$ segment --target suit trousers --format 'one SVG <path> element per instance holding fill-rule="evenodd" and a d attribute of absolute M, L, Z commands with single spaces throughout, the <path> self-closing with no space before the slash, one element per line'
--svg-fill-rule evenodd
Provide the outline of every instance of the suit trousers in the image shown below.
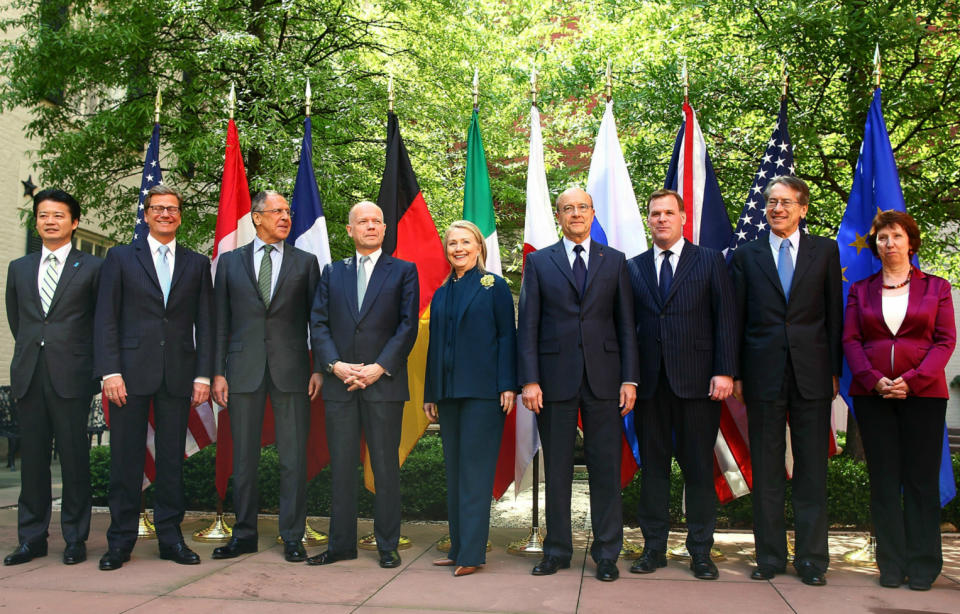
<path fill-rule="evenodd" d="M 645 548 L 665 553 L 670 525 L 669 513 L 671 458 L 675 453 L 684 477 L 686 502 L 687 535 L 686 546 L 690 554 L 708 554 L 713 545 L 717 503 L 713 479 L 714 461 L 713 451 L 720 423 L 720 403 L 709 399 L 683 399 L 676 396 L 671 389 L 662 364 L 657 386 L 652 398 L 638 402 L 638 415 L 635 422 L 641 451 L 642 467 L 639 512 L 638 516 L 644 539 Z"/>
<path fill-rule="evenodd" d="M 44 350 L 41 350 L 29 387 L 24 397 L 16 401 L 22 444 L 21 490 L 18 502 L 18 537 L 20 543 L 35 543 L 46 539 L 51 515 L 51 450 L 54 439 L 59 453 L 63 486 L 61 521 L 63 539 L 68 543 L 85 541 L 89 533 L 91 513 L 91 491 L 89 469 L 89 445 L 87 437 L 87 427 L 91 398 L 67 399 L 58 396 L 52 386 Z"/>
<path fill-rule="evenodd" d="M 871 515 L 877 538 L 877 563 L 881 574 L 933 582 L 940 573 L 943 561 L 941 547 L 939 479 L 946 399 L 913 397 L 902 400 L 889 400 L 874 396 L 855 396 L 854 402 L 855 413 L 861 432 L 870 477 Z"/>
<path fill-rule="evenodd" d="M 789 357 L 779 398 L 771 401 L 746 400 L 753 479 L 753 492 L 752 496 L 756 558 L 758 564 L 782 568 L 787 564 L 787 553 L 784 509 L 786 473 L 785 469 L 786 429 L 789 421 L 792 454 L 794 460 L 792 483 L 796 555 L 793 564 L 811 563 L 820 573 L 825 573 L 829 563 L 826 477 L 829 443 L 831 399 L 805 400 L 799 393 Z"/>
<path fill-rule="evenodd" d="M 154 513 L 154 521 L 159 543 L 164 546 L 173 546 L 181 540 L 180 524 L 184 518 L 185 504 L 183 490 L 183 462 L 190 403 L 190 397 L 172 396 L 163 387 L 154 395 L 128 395 L 125 406 L 109 406 L 110 428 L 111 470 L 109 500 L 111 523 L 107 533 L 109 548 L 130 552 L 137 539 L 146 448 L 145 444 L 150 410 L 152 403 L 155 428 L 155 463 L 156 469 Z"/>
<path fill-rule="evenodd" d="M 498 400 L 484 399 L 447 399 L 439 402 L 439 420 L 446 473 L 449 533 L 451 542 L 448 558 L 463 566 L 484 565 L 489 531 L 490 504 L 500 445 L 503 432 L 504 416 Z"/>
<path fill-rule="evenodd" d="M 570 509 L 573 471 L 573 457 L 579 414 L 583 423 L 584 449 L 589 477 L 590 503 L 593 537 L 590 554 L 596 562 L 602 559 L 617 560 L 622 546 L 622 509 L 620 478 L 622 428 L 617 399 L 598 399 L 591 390 L 584 371 L 577 397 L 563 401 L 546 402 L 537 419 L 544 456 L 546 487 L 545 497 L 547 533 L 544 543 L 544 554 L 570 560 L 573 553 Z"/>
<path fill-rule="evenodd" d="M 259 508 L 258 471 L 265 406 L 269 394 L 274 417 L 277 450 L 280 468 L 278 535 L 285 541 L 300 542 L 304 536 L 306 517 L 306 453 L 310 424 L 310 401 L 307 392 L 284 392 L 275 387 L 267 367 L 259 389 L 250 393 L 230 393 L 228 410 L 234 447 L 233 464 L 235 523 L 232 536 L 244 540 L 257 540 L 257 525 Z"/>
<path fill-rule="evenodd" d="M 395 551 L 399 544 L 401 517 L 399 478 L 399 449 L 404 401 L 374 402 L 363 400 L 355 393 L 349 401 L 325 401 L 326 423 L 332 480 L 333 499 L 331 507 L 329 551 L 340 554 L 355 553 L 357 548 L 357 502 L 358 490 L 357 465 L 361 461 L 360 442 L 362 432 L 369 452 L 375 480 L 374 531 L 379 551 Z"/>

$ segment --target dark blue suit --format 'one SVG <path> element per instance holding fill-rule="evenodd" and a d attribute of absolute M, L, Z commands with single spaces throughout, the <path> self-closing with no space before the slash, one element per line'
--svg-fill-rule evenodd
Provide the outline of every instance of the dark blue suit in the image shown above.
<path fill-rule="evenodd" d="M 362 306 L 357 304 L 357 264 L 353 257 L 324 266 L 311 313 L 311 334 L 315 370 L 319 372 L 335 361 L 380 365 L 386 371 L 372 386 L 350 392 L 340 379 L 330 373 L 325 377 L 322 392 L 325 403 L 327 431 L 334 497 L 331 512 L 329 551 L 338 554 L 349 554 L 356 551 L 357 484 L 356 466 L 360 457 L 361 429 L 370 452 L 376 487 L 374 532 L 380 551 L 397 550 L 400 533 L 399 450 L 403 405 L 409 398 L 406 362 L 416 340 L 418 328 L 419 283 L 415 264 L 382 253 L 371 272 Z"/>
<path fill-rule="evenodd" d="M 570 498 L 578 409 L 583 419 L 586 461 L 589 469 L 591 509 L 594 541 L 590 551 L 594 559 L 617 559 L 622 545 L 622 512 L 620 496 L 620 462 L 622 431 L 618 405 L 620 384 L 635 381 L 638 361 L 632 294 L 624 254 L 614 249 L 591 241 L 583 294 L 578 291 L 563 241 L 527 255 L 519 304 L 518 335 L 520 384 L 539 383 L 545 404 L 537 419 L 544 454 L 547 488 L 546 501 L 547 535 L 544 546 L 544 554 L 568 560 L 573 553 L 570 519 Z"/>
<path fill-rule="evenodd" d="M 111 411 L 111 482 L 110 491 L 111 525 L 108 531 L 109 548 L 129 552 L 136 542 L 149 408 L 153 402 L 155 420 L 156 498 L 154 520 L 161 545 L 174 545 L 182 539 L 179 528 L 184 512 L 182 469 L 189 407 L 195 378 L 213 376 L 213 316 L 210 265 L 208 258 L 177 244 L 168 300 L 166 306 L 147 239 L 143 238 L 129 245 L 116 246 L 108 252 L 101 271 L 94 330 L 94 372 L 97 377 L 119 372 L 123 377 L 128 395 L 127 405 Z"/>
<path fill-rule="evenodd" d="M 427 359 L 424 401 L 438 404 L 447 480 L 448 517 L 451 542 L 449 558 L 462 566 L 484 565 L 489 527 L 490 500 L 505 417 L 499 402 L 500 393 L 516 389 L 516 341 L 513 299 L 504 278 L 472 269 L 458 279 L 452 277 L 436 291 L 431 301 L 430 342 Z"/>
<path fill-rule="evenodd" d="M 633 290 L 637 338 L 645 346 L 640 355 L 636 425 L 643 464 L 639 516 L 646 549 L 665 553 L 669 528 L 669 499 L 671 456 L 676 455 L 685 478 L 688 531 L 686 544 L 690 554 L 709 554 L 713 541 L 716 512 L 716 499 L 713 481 L 713 449 L 720 423 L 720 402 L 709 400 L 709 382 L 714 375 L 734 376 L 736 372 L 737 323 L 733 287 L 722 255 L 717 251 L 684 241 L 672 282 L 664 300 L 660 292 L 658 272 L 663 264 L 663 255 L 656 262 L 653 248 L 629 260 L 628 264 Z"/>

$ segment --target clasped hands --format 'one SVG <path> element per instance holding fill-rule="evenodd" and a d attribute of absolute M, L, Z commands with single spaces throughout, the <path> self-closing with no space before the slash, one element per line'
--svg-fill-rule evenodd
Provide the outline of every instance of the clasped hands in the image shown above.
<path fill-rule="evenodd" d="M 364 389 L 374 383 L 385 373 L 385 369 L 377 363 L 367 365 L 363 363 L 347 363 L 343 361 L 337 361 L 333 367 L 333 374 L 348 386 L 348 391 L 354 391 L 358 389 Z"/>
<path fill-rule="evenodd" d="M 905 399 L 910 392 L 909 386 L 902 377 L 898 377 L 892 380 L 886 377 L 881 377 L 874 389 L 885 399 Z"/>

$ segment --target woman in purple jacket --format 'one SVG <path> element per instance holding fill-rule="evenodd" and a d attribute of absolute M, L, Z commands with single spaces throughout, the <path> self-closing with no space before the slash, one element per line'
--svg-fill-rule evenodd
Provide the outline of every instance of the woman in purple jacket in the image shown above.
<path fill-rule="evenodd" d="M 944 370 L 955 346 L 956 334 L 950 284 L 942 278 L 924 273 L 910 263 L 922 240 L 915 219 L 905 212 L 888 211 L 877 214 L 867 239 L 871 250 L 881 261 L 883 270 L 851 286 L 845 313 L 843 347 L 853 378 L 850 390 L 865 449 L 871 485 L 871 514 L 877 537 L 877 558 L 881 586 L 895 588 L 908 580 L 911 590 L 928 590 L 943 568 L 939 524 L 939 467 L 946 406 L 949 395 Z"/>

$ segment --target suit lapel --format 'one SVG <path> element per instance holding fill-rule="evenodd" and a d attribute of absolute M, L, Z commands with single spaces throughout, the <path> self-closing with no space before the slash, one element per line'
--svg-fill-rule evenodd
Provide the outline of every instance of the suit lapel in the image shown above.
<path fill-rule="evenodd" d="M 252 241 L 239 248 L 241 251 L 241 260 L 243 264 L 243 267 L 250 281 L 259 295 L 259 289 L 256 276 L 253 269 L 253 243 Z"/>
<path fill-rule="evenodd" d="M 48 313 L 52 312 L 58 302 L 81 265 L 84 253 L 76 249 L 71 249 L 63 266 L 57 286 L 49 307 Z"/>
<path fill-rule="evenodd" d="M 547 248 L 551 259 L 561 272 L 567 279 L 579 297 L 579 288 L 576 287 L 576 283 L 573 274 L 562 240 Z"/>
<path fill-rule="evenodd" d="M 882 307 L 882 274 L 876 274 L 867 282 L 867 289 L 869 308 L 877 317 L 883 328 L 888 334 L 892 334 L 883 316 Z M 911 303 L 913 303 L 913 295 L 908 300 L 908 312 Z M 912 286 L 910 291 L 913 292 Z"/>
<path fill-rule="evenodd" d="M 137 241 L 134 245 L 136 253 L 136 257 L 147 274 L 148 278 L 152 280 L 157 290 L 162 292 L 157 274 L 156 269 L 149 246 L 145 238 Z"/>
<path fill-rule="evenodd" d="M 791 284 L 791 295 L 797 287 L 799 281 L 810 267 L 812 262 L 816 257 L 816 244 L 805 233 L 801 232 L 799 240 L 799 244 L 794 275 Z"/>
<path fill-rule="evenodd" d="M 466 293 L 460 302 L 460 308 L 456 316 L 457 326 L 459 330 L 459 325 L 468 309 L 470 305 L 476 298 L 481 288 L 478 277 L 471 287 L 467 289 Z"/>
<path fill-rule="evenodd" d="M 185 268 L 188 266 L 188 250 L 180 245 L 178 241 L 176 248 L 174 263 L 174 267 L 172 275 L 170 290 L 171 296 L 179 280 L 183 277 Z"/>
<path fill-rule="evenodd" d="M 351 316 L 357 321 L 359 321 L 359 310 L 357 296 L 357 262 L 355 256 L 344 260 L 345 267 L 342 269 L 344 277 L 342 286 L 345 290 L 345 296 Z"/>
<path fill-rule="evenodd" d="M 675 293 L 679 284 L 683 279 L 692 269 L 697 255 L 695 246 L 688 241 L 685 241 L 678 260 L 677 268 L 666 299 L 665 303 L 670 301 Z M 657 294 L 659 297 L 659 290 Z"/>
<path fill-rule="evenodd" d="M 589 258 L 589 263 L 587 267 L 586 278 L 584 286 L 584 296 L 591 285 L 592 280 L 596 277 L 598 269 L 603 266 L 604 258 L 604 246 L 596 241 L 591 240 Z"/>
<path fill-rule="evenodd" d="M 368 281 L 363 303 L 360 307 L 358 320 L 362 320 L 375 300 L 381 289 L 385 280 L 391 274 L 393 262 L 393 258 L 383 252 L 375 265 Z M 357 293 L 355 287 L 353 295 L 356 297 Z M 356 281 L 357 277 L 355 274 L 354 278 Z"/>
<path fill-rule="evenodd" d="M 42 317 L 42 305 L 41 301 L 38 281 L 41 258 L 41 252 L 36 252 L 29 255 L 30 260 L 27 261 L 25 267 L 26 279 L 24 283 L 25 287 L 31 288 L 30 295 L 37 314 Z"/>
<path fill-rule="evenodd" d="M 654 250 L 651 248 L 641 256 L 639 263 L 639 267 L 643 280 L 646 284 L 651 295 L 655 297 L 655 302 L 661 307 L 663 302 L 660 293 L 656 274 Z"/>
<path fill-rule="evenodd" d="M 275 286 L 274 287 L 272 296 L 275 297 L 279 295 L 279 290 L 284 280 L 289 276 L 291 268 L 293 267 L 292 260 L 293 256 L 289 251 L 294 247 L 286 243 L 281 254 L 281 262 L 280 269 Z M 273 305 L 273 301 L 271 298 L 271 305 Z"/>
<path fill-rule="evenodd" d="M 785 297 L 781 284 L 775 261 L 774 261 L 769 241 L 769 233 L 762 233 L 756 241 L 757 245 L 757 249 L 760 253 L 758 255 L 757 261 L 760 268 L 768 277 L 781 296 Z M 796 273 L 794 277 L 796 279 Z"/>
<path fill-rule="evenodd" d="M 930 280 L 923 272 L 912 266 L 912 273 L 911 282 L 909 286 L 909 295 L 907 309 L 903 322 L 898 332 L 903 331 L 905 326 L 917 316 L 921 307 L 923 295 L 926 295 Z M 882 282 L 882 273 L 877 276 Z"/>

